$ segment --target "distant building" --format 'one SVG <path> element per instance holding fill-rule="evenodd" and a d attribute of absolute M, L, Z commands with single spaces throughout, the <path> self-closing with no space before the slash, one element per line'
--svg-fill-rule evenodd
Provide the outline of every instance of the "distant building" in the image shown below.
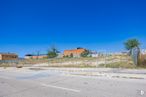
<path fill-rule="evenodd" d="M 0 60 L 17 60 L 18 59 L 18 55 L 13 53 L 0 53 Z"/>
<path fill-rule="evenodd" d="M 43 59 L 48 58 L 47 54 L 34 55 L 32 54 L 27 54 L 26 56 L 25 54 L 25 59 Z"/>
<path fill-rule="evenodd" d="M 115 53 L 110 53 L 110 55 L 115 56 L 119 56 L 128 55 L 128 52 L 113 52 Z"/>
<path fill-rule="evenodd" d="M 57 52 L 57 58 L 63 58 L 63 54 L 59 52 L 58 54 Z"/>
<path fill-rule="evenodd" d="M 98 57 L 100 55 L 95 51 L 90 51 L 90 52 L 89 56 L 94 57 Z"/>
<path fill-rule="evenodd" d="M 146 54 L 146 49 L 142 49 L 141 52 L 142 54 Z"/>
<path fill-rule="evenodd" d="M 71 56 L 76 57 L 80 57 L 81 56 L 81 52 L 82 53 L 87 50 L 82 48 L 76 48 L 78 49 L 66 50 L 65 49 L 63 56 L 66 57 L 70 57 Z"/>
<path fill-rule="evenodd" d="M 25 59 L 32 59 L 33 54 L 32 56 L 32 54 L 26 54 L 25 57 Z"/>

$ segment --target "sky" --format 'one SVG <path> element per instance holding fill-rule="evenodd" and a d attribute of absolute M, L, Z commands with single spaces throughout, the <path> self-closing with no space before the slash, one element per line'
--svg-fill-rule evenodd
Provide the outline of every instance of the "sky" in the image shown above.
<path fill-rule="evenodd" d="M 141 48 L 146 48 L 146 0 L 0 0 L 0 52 L 13 52 L 18 53 L 22 58 L 25 54 L 32 53 L 36 53 L 38 50 L 42 53 L 47 52 L 50 46 L 54 46 L 58 48 L 58 50 L 62 51 L 65 49 L 72 49 L 78 47 L 83 47 L 88 49 L 95 50 L 99 51 L 106 50 L 110 52 L 124 51 L 125 49 L 123 43 L 128 39 L 135 38 L 139 40 L 141 44 Z"/>

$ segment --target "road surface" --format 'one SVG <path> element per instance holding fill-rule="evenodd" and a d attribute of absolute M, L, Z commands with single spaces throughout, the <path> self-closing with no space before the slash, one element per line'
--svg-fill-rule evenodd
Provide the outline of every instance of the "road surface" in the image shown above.
<path fill-rule="evenodd" d="M 75 75 L 69 72 L 66 73 L 62 71 L 49 69 L 43 70 L 38 70 L 18 69 L 6 69 L 0 68 L 0 97 L 146 97 L 146 79 L 144 78 L 125 78 L 104 76 L 80 75 Z M 140 74 L 140 71 L 136 71 L 133 73 L 145 76 L 145 73 Z M 90 69 L 90 73 L 92 72 Z M 79 70 L 78 73 L 80 72 Z M 106 72 L 108 71 L 103 71 Z"/>

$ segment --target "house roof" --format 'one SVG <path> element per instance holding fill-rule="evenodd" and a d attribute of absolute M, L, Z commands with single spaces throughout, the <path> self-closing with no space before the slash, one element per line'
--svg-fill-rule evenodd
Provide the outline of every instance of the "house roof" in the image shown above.
<path fill-rule="evenodd" d="M 47 56 L 47 54 L 38 54 L 40 55 L 34 54 L 27 54 L 24 56 Z"/>

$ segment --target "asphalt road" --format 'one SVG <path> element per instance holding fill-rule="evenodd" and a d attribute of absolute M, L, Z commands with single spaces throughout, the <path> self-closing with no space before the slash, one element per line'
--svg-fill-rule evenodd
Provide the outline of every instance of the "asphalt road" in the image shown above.
<path fill-rule="evenodd" d="M 76 76 L 69 74 L 65 74 L 60 71 L 58 72 L 50 70 L 42 70 L 38 71 L 30 70 L 27 71 L 23 70 L 24 71 L 16 70 L 8 70 L 0 69 L 0 97 L 146 97 L 146 79 L 133 79 L 104 77 L 88 76 Z"/>

